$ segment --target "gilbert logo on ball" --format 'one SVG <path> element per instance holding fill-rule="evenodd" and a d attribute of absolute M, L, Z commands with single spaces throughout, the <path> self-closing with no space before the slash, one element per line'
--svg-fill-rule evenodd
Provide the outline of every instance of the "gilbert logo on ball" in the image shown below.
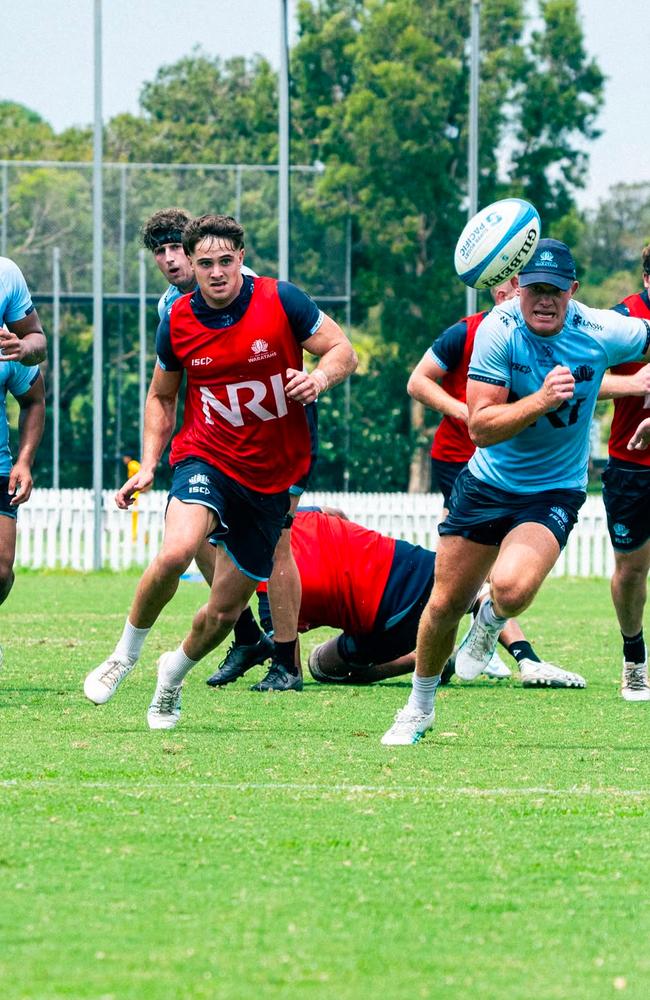
<path fill-rule="evenodd" d="M 456 272 L 466 285 L 480 289 L 489 288 L 502 283 L 518 273 L 532 256 L 539 240 L 541 228 L 540 216 L 534 206 L 525 200 L 510 198 L 492 203 L 474 215 L 462 231 L 456 246 L 454 260 Z"/>

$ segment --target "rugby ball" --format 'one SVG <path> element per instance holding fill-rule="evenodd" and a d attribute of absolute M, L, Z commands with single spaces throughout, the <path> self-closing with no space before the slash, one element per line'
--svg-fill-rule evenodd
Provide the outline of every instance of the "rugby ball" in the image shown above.
<path fill-rule="evenodd" d="M 492 203 L 474 215 L 462 231 L 455 249 L 454 263 L 457 274 L 465 284 L 478 289 L 490 288 L 506 281 L 521 270 L 534 253 L 540 236 L 541 224 L 537 210 L 527 201 L 515 198 L 509 198 Z"/>

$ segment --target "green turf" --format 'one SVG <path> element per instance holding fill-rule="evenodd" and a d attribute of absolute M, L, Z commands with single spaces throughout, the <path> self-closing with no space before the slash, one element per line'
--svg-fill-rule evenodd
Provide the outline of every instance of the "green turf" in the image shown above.
<path fill-rule="evenodd" d="M 0 616 L 6 663 L 0 682 L 2 744 L 0 872 L 0 996 L 6 1000 L 170 1000 L 174 998 L 491 998 L 646 998 L 650 990 L 648 879 L 650 705 L 624 704 L 617 693 L 620 649 L 606 581 L 550 581 L 522 623 L 545 656 L 588 675 L 587 691 L 524 691 L 516 681 L 453 684 L 438 696 L 436 729 L 416 747 L 383 749 L 378 741 L 410 690 L 406 677 L 365 689 L 326 688 L 307 683 L 303 694 L 261 695 L 247 690 L 262 668 L 225 690 L 215 692 L 202 683 L 217 663 L 213 655 L 187 681 L 181 725 L 171 733 L 148 732 L 145 717 L 157 655 L 183 637 L 202 586 L 185 583 L 148 642 L 142 663 L 110 704 L 97 709 L 83 699 L 82 676 L 108 653 L 117 637 L 137 578 L 132 575 L 22 574 Z M 308 647 L 326 632 L 308 636 Z"/>

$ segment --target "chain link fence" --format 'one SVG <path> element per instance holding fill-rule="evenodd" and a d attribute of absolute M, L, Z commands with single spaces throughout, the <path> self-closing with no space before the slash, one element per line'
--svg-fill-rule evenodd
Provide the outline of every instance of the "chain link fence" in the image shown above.
<path fill-rule="evenodd" d="M 124 456 L 140 457 L 140 416 L 144 380 L 149 380 L 155 358 L 156 304 L 166 285 L 150 253 L 140 254 L 140 227 L 152 212 L 176 205 L 195 215 L 209 212 L 235 215 L 246 228 L 247 263 L 260 274 L 276 275 L 278 268 L 278 170 L 276 166 L 229 164 L 106 163 L 103 170 L 103 287 L 104 291 L 103 454 L 104 485 L 110 489 L 125 479 Z M 15 260 L 24 272 L 50 341 L 56 334 L 56 350 L 51 349 L 47 382 L 49 419 L 35 474 L 39 487 L 90 487 L 92 479 L 92 313 L 93 301 L 92 162 L 0 161 L 0 253 Z M 350 321 L 350 239 L 345 210 L 334 213 L 318 201 L 314 183 L 320 168 L 311 166 L 291 167 L 290 277 L 344 327 Z M 141 357 L 143 316 L 146 334 L 144 366 Z M 166 485 L 166 469 L 162 469 L 159 486 Z M 343 221 L 332 224 L 326 221 L 335 215 Z M 345 486 L 345 469 L 337 486 Z M 326 444 L 327 426 L 321 429 Z"/>

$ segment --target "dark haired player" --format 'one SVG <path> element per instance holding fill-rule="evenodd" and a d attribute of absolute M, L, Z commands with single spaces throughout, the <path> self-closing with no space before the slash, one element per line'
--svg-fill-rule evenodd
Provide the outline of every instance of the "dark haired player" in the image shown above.
<path fill-rule="evenodd" d="M 45 418 L 44 384 L 38 365 L 46 356 L 45 337 L 25 279 L 17 264 L 9 258 L 0 257 L 0 604 L 4 603 L 13 586 L 16 539 L 17 508 L 28 500 L 32 491 L 32 466 L 43 431 Z M 14 396 L 20 409 L 18 452 L 14 463 L 11 456 L 6 408 L 7 391 Z M 3 651 L 0 646 L 0 663 Z"/>
<path fill-rule="evenodd" d="M 123 633 L 112 655 L 86 678 L 84 693 L 97 704 L 108 700 L 136 663 L 149 630 L 176 591 L 180 577 L 208 537 L 215 546 L 215 566 L 208 603 L 196 614 L 189 633 L 177 649 L 160 657 L 157 686 L 147 716 L 150 728 L 172 728 L 179 720 L 182 681 L 191 668 L 226 637 L 260 581 L 270 577 L 274 552 L 289 509 L 289 487 L 307 473 L 310 462 L 310 437 L 304 407 L 328 387 L 341 381 L 356 367 L 355 353 L 341 329 L 296 286 L 270 278 L 243 276 L 244 230 L 231 216 L 203 216 L 186 224 L 182 242 L 196 276 L 198 289 L 174 302 L 161 321 L 157 336 L 158 359 L 147 398 L 143 455 L 139 472 L 117 492 L 116 503 L 126 510 L 135 492 L 151 486 L 157 464 L 174 429 L 178 393 L 184 373 L 187 381 L 183 426 L 173 439 L 170 460 L 174 471 L 161 550 L 141 578 Z M 311 374 L 302 369 L 303 349 L 320 359 Z"/>
<path fill-rule="evenodd" d="M 189 259 L 186 254 L 182 242 L 183 230 L 192 217 L 184 209 L 173 207 L 155 212 L 143 225 L 141 235 L 143 246 L 152 252 L 156 265 L 169 283 L 168 287 L 158 301 L 158 313 L 161 320 L 169 307 L 182 295 L 193 291 L 196 286 L 196 278 Z M 254 275 L 254 271 L 242 264 L 242 273 Z"/>
<path fill-rule="evenodd" d="M 381 741 L 386 745 L 414 744 L 433 725 L 435 692 L 443 665 L 452 651 L 458 623 L 472 595 L 489 574 L 491 592 L 457 654 L 456 671 L 462 677 L 477 676 L 490 659 L 506 620 L 523 612 L 530 605 L 565 544 L 585 498 L 591 421 L 602 377 L 610 366 L 650 357 L 650 322 L 590 308 L 572 300 L 578 286 L 573 258 L 565 243 L 543 238 L 519 276 L 520 296 L 493 309 L 478 329 L 470 365 L 467 396 L 470 435 L 478 447 L 467 468 L 458 476 L 451 497 L 448 518 L 439 525 L 440 542 L 437 555 L 437 579 L 420 622 L 411 697 Z"/>
<path fill-rule="evenodd" d="M 650 408 L 650 394 L 645 371 L 639 361 L 615 366 L 604 381 L 608 396 L 614 398 L 614 412 L 609 441 L 609 460 L 603 475 L 603 498 L 607 513 L 608 529 L 615 556 L 615 569 L 611 582 L 611 594 L 623 640 L 622 697 L 628 701 L 650 701 L 650 687 L 648 683 L 647 654 L 643 633 L 643 616 L 647 593 L 647 579 L 650 568 L 650 451 L 630 451 L 628 443 Z M 643 290 L 627 297 L 614 308 L 623 315 L 642 318 L 650 323 L 650 245 L 644 247 L 641 254 Z M 631 376 L 637 377 L 636 394 L 630 395 Z M 619 387 L 622 395 L 616 395 Z"/>

